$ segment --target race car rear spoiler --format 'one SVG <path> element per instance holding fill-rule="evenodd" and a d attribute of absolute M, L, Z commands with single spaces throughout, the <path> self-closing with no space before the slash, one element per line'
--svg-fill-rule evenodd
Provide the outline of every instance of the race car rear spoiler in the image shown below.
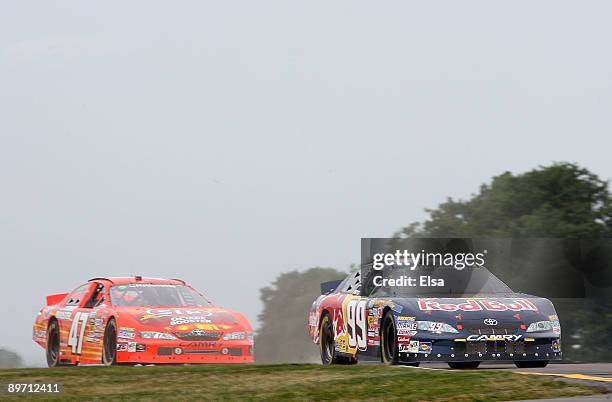
<path fill-rule="evenodd" d="M 55 294 L 46 296 L 46 302 L 47 306 L 51 306 L 59 303 L 69 294 L 67 293 L 62 293 L 60 294 Z"/>

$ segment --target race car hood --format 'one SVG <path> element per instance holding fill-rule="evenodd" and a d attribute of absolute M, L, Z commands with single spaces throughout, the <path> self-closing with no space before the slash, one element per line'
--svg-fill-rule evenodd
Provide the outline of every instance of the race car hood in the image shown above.
<path fill-rule="evenodd" d="M 476 295 L 466 298 L 393 298 L 393 311 L 399 315 L 415 316 L 417 320 L 438 321 L 442 322 L 471 321 L 480 321 L 484 318 L 494 318 L 500 322 L 517 321 L 529 323 L 541 320 L 548 320 L 550 316 L 556 314 L 551 302 L 547 299 L 525 294 L 514 293 L 494 296 L 488 295 Z"/>
<path fill-rule="evenodd" d="M 119 323 L 123 326 L 138 328 L 142 330 L 149 330 L 173 332 L 178 331 L 186 331 L 195 329 L 226 332 L 231 331 L 243 331 L 250 332 L 252 329 L 246 318 L 237 312 L 217 307 L 117 307 Z"/>

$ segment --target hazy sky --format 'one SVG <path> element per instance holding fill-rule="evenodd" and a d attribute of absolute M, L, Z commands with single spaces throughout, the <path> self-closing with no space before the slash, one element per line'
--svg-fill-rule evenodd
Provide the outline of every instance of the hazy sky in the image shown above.
<path fill-rule="evenodd" d="M 606 178 L 611 178 L 612 90 L 612 5 L 608 2 L 479 2 L 237 1 L 219 2 L 41 2 L 5 1 L 0 12 L 0 265 L 3 273 L 0 291 L 0 346 L 14 348 L 31 364 L 44 364 L 44 351 L 31 341 L 31 324 L 47 293 L 65 292 L 94 276 L 136 274 L 184 278 L 221 305 L 244 311 L 255 325 L 260 306 L 258 289 L 272 281 L 280 272 L 320 265 L 344 269 L 359 259 L 359 238 L 391 235 L 395 230 L 425 216 L 423 208 L 435 206 L 448 196 L 467 197 L 489 178 L 506 170 L 520 172 L 553 161 L 575 161 Z"/>

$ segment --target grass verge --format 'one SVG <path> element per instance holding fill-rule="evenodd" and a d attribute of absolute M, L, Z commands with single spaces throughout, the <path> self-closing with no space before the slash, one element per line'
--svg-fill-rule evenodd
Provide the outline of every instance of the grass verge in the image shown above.
<path fill-rule="evenodd" d="M 35 382 L 61 382 L 65 391 L 60 395 L 14 396 L 9 399 L 62 400 L 74 401 L 95 400 L 138 400 L 159 401 L 178 400 L 352 400 L 451 401 L 495 401 L 589 395 L 605 392 L 600 388 L 566 382 L 546 377 L 528 376 L 505 372 L 475 370 L 456 372 L 433 371 L 377 365 L 336 366 L 328 367 L 317 365 L 237 365 L 122 367 L 70 367 L 51 369 L 0 369 L 0 384 Z"/>

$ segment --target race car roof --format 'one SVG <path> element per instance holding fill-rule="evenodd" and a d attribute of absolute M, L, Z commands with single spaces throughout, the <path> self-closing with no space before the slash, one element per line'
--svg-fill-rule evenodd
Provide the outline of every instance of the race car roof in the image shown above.
<path fill-rule="evenodd" d="M 155 278 L 136 276 L 131 276 L 129 277 L 99 277 L 90 279 L 89 282 L 96 281 L 106 281 L 112 284 L 119 284 L 117 285 L 125 284 L 138 283 L 161 284 L 173 284 L 186 285 L 185 281 L 178 279 L 173 279 Z"/>

